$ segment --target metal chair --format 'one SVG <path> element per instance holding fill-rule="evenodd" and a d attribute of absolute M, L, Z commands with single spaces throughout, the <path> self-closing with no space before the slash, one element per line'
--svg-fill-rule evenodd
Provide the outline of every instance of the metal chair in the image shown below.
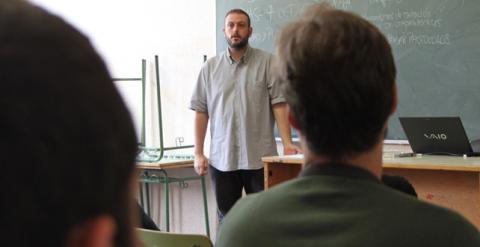
<path fill-rule="evenodd" d="M 141 120 L 140 127 L 141 127 L 140 134 L 140 139 L 138 145 L 140 147 L 145 147 L 146 143 L 145 132 L 145 104 L 146 96 L 145 98 L 146 88 L 146 60 L 142 58 L 141 63 L 141 77 L 131 77 L 115 78 L 111 79 L 115 82 L 141 82 L 142 92 L 141 98 L 142 100 L 141 104 L 142 106 Z M 144 203 L 145 198 L 143 196 L 143 190 L 141 185 L 140 188 L 140 194 L 139 192 L 141 206 L 144 208 L 146 204 L 147 209 L 146 210 L 149 215 L 149 211 L 150 213 L 149 203 Z M 149 193 L 148 188 L 146 188 L 147 192 L 147 194 Z M 137 157 L 138 159 L 138 154 Z"/>
<path fill-rule="evenodd" d="M 204 176 L 176 177 L 170 177 L 165 169 L 150 171 L 145 168 L 140 177 L 141 186 L 140 197 L 142 206 L 144 205 L 143 201 L 145 200 L 147 214 L 150 215 L 150 193 L 149 184 L 163 184 L 164 190 L 165 216 L 166 231 L 170 231 L 170 223 L 169 211 L 170 206 L 169 193 L 169 183 L 179 183 L 180 187 L 184 188 L 188 187 L 187 181 L 197 180 L 201 180 L 201 185 L 204 208 L 206 231 L 207 235 L 210 236 L 208 213 L 208 209 L 205 180 Z M 160 145 L 159 147 L 147 147 L 145 140 L 145 75 L 146 71 L 145 60 L 142 60 L 142 131 L 141 140 L 139 144 L 139 152 L 137 156 L 137 162 L 156 163 L 165 157 L 164 151 L 192 148 L 195 146 L 193 145 L 180 145 L 172 147 L 165 147 L 163 137 L 162 106 L 161 102 L 160 83 L 158 56 L 155 56 L 156 92 L 158 116 L 158 129 Z M 182 158 L 192 159 L 194 155 Z M 145 198 L 143 194 L 143 187 L 145 187 Z M 183 157 L 174 157 L 178 159 Z"/>

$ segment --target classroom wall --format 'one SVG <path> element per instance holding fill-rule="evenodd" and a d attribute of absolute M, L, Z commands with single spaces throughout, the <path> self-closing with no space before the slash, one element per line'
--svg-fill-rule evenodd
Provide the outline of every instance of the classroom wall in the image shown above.
<path fill-rule="evenodd" d="M 64 0 L 33 0 L 33 2 L 55 13 L 74 25 L 87 35 L 105 61 L 114 78 L 141 77 L 141 59 L 147 59 L 147 88 L 146 139 L 147 145 L 155 147 L 159 146 L 158 129 L 158 118 L 156 106 L 155 86 L 154 55 L 158 55 L 160 73 L 165 146 L 176 146 L 176 137 L 184 137 L 183 145 L 193 144 L 193 113 L 188 107 L 192 89 L 203 61 L 203 55 L 214 56 L 215 50 L 215 0 L 177 0 L 173 1 L 151 0 L 137 0 L 133 1 L 119 0 L 84 0 L 80 1 Z M 171 184 L 171 230 L 175 232 L 196 233 L 205 233 L 201 197 L 201 187 L 199 181 L 191 181 L 187 189 L 175 184 Z M 140 83 L 118 82 L 116 83 L 130 110 L 140 136 L 141 90 Z M 153 186 L 151 191 L 152 201 L 152 218 L 164 229 L 163 207 L 160 202 L 162 194 L 160 186 Z M 214 237 L 216 228 L 215 201 L 208 180 L 207 185 L 211 226 Z M 193 169 L 181 169 L 168 173 L 174 176 L 193 176 Z M 181 150 L 187 152 L 192 150 Z"/>
<path fill-rule="evenodd" d="M 187 0 L 165 1 L 140 0 L 132 1 L 104 0 L 100 1 L 92 0 L 75 1 L 69 0 L 33 0 L 33 2 L 57 14 L 67 20 L 86 34 L 105 60 L 113 78 L 141 77 L 141 59 L 147 59 L 147 100 L 146 129 L 147 143 L 154 146 L 158 146 L 158 120 L 156 104 L 153 60 L 155 55 L 159 55 L 164 131 L 165 146 L 174 146 L 179 143 L 177 137 L 183 137 L 183 145 L 193 144 L 193 113 L 188 108 L 190 95 L 200 69 L 203 63 L 203 55 L 214 56 L 215 52 L 215 0 Z M 128 104 L 137 127 L 137 132 L 140 136 L 141 102 L 141 90 L 140 83 L 120 82 L 117 85 Z"/>

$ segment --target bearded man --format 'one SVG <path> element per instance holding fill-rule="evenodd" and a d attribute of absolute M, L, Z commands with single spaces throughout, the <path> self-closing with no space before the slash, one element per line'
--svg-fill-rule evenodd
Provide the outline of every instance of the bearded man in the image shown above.
<path fill-rule="evenodd" d="M 263 164 L 260 157 L 277 155 L 277 146 L 274 138 L 273 129 L 276 120 L 281 137 L 285 154 L 297 153 L 300 149 L 292 143 L 286 108 L 285 98 L 281 92 L 279 83 L 272 74 L 273 55 L 264 51 L 250 47 L 248 41 L 253 31 L 249 16 L 246 12 L 240 9 L 232 9 L 226 14 L 223 32 L 229 48 L 224 52 L 208 60 L 201 69 L 191 100 L 190 108 L 195 112 L 195 170 L 200 175 L 205 175 L 209 170 L 211 176 L 216 197 L 218 217 L 220 224 L 225 215 L 241 196 L 243 188 L 247 194 L 262 191 L 264 187 Z M 210 154 L 208 160 L 204 153 L 204 144 L 207 127 L 209 120 L 211 137 Z"/>

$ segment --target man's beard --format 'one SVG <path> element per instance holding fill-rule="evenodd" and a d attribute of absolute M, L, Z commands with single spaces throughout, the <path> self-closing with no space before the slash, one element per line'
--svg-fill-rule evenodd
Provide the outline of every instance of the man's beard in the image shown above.
<path fill-rule="evenodd" d="M 232 39 L 226 38 L 228 44 L 230 48 L 238 49 L 242 49 L 246 47 L 248 43 L 249 38 L 247 37 L 248 38 L 241 39 L 241 41 L 237 43 L 234 43 L 230 40 Z"/>

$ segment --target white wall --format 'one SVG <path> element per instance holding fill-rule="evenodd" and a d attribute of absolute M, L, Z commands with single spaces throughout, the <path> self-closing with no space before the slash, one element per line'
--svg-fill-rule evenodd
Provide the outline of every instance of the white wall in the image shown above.
<path fill-rule="evenodd" d="M 148 91 L 147 99 L 148 105 L 147 114 L 147 142 L 151 145 L 158 145 L 157 117 L 156 110 L 155 87 L 153 62 L 155 55 L 159 55 L 165 146 L 175 146 L 175 137 L 184 137 L 184 145 L 193 144 L 193 114 L 188 108 L 189 98 L 198 73 L 203 61 L 203 55 L 214 56 L 215 50 L 215 0 L 178 0 L 174 1 L 152 0 L 40 0 L 31 1 L 57 14 L 67 20 L 86 34 L 103 57 L 111 73 L 114 78 L 127 77 L 141 77 L 141 58 L 147 59 Z M 141 106 L 141 89 L 139 84 L 122 82 L 117 84 L 131 111 L 139 133 Z"/>
<path fill-rule="evenodd" d="M 31 0 L 35 3 L 61 16 L 86 34 L 106 62 L 113 78 L 141 77 L 141 58 L 147 59 L 147 88 L 149 92 L 147 96 L 147 145 L 158 146 L 159 142 L 158 138 L 157 123 L 154 72 L 154 55 L 159 55 L 165 146 L 175 146 L 175 137 L 184 137 L 184 145 L 193 144 L 193 113 L 188 107 L 192 89 L 203 61 L 203 55 L 214 56 L 215 50 L 215 0 L 178 0 L 172 1 L 158 0 Z M 205 233 L 199 183 L 192 181 L 187 189 L 178 188 L 177 184 L 171 184 L 171 220 L 172 230 L 176 232 L 184 232 Z M 130 109 L 139 132 L 141 108 L 141 88 L 139 83 L 118 82 L 117 85 Z M 152 218 L 165 230 L 162 217 L 161 192 L 159 186 L 153 186 L 152 197 Z M 210 188 L 208 188 L 209 198 L 210 218 L 213 237 L 215 236 L 215 202 Z M 191 168 L 169 172 L 173 175 L 193 175 Z"/>

